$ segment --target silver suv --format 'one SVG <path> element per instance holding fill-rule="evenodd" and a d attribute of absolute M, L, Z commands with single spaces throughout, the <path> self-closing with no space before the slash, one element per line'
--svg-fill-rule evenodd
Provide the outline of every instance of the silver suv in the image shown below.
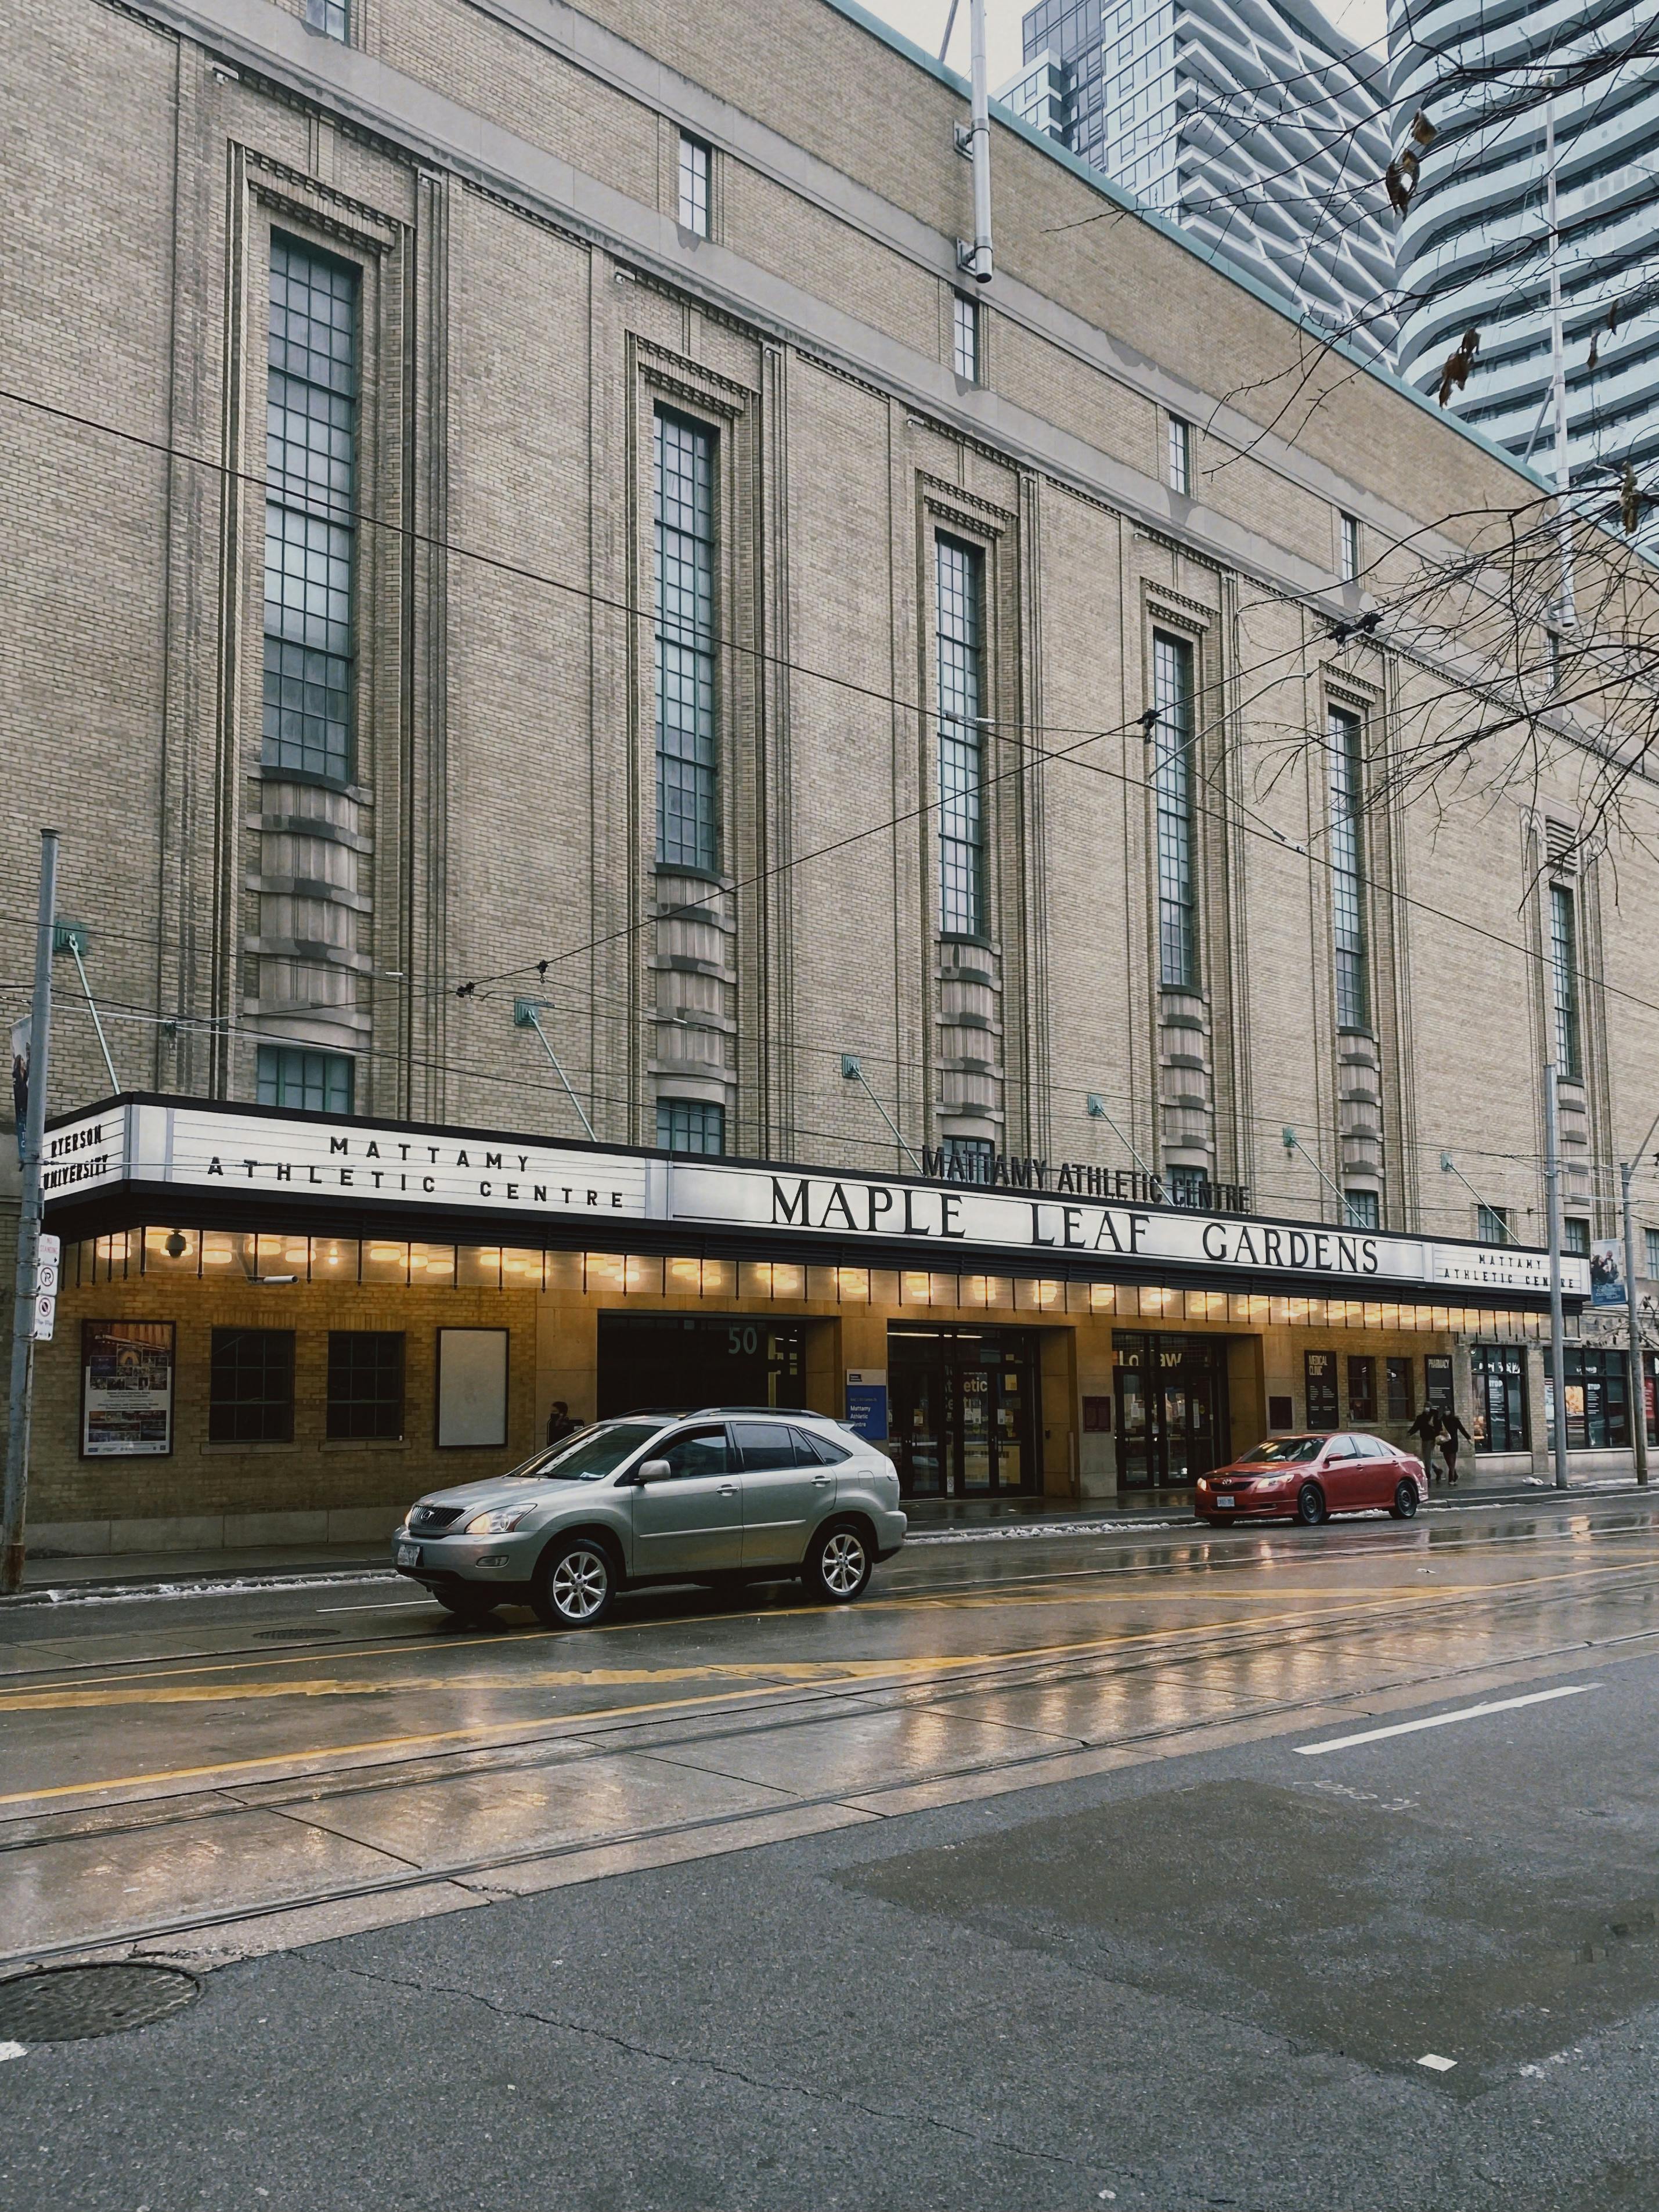
<path fill-rule="evenodd" d="M 503 1475 L 429 1493 L 412 1508 L 393 1537 L 395 1565 L 459 1617 L 481 1618 L 499 1603 L 528 1601 L 550 1627 L 593 1627 L 609 1614 L 619 1588 L 669 1583 L 723 1584 L 800 1578 L 810 1595 L 828 1604 L 847 1603 L 861 1595 L 874 1564 L 897 1551 L 907 1532 L 896 1474 L 887 1457 L 839 1423 L 806 1412 L 710 1407 L 692 1414 L 639 1413 L 600 1424 L 549 1449 Z"/>

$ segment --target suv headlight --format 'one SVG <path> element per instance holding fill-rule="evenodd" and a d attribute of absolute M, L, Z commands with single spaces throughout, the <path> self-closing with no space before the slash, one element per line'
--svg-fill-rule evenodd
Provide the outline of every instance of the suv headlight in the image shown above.
<path fill-rule="evenodd" d="M 517 1528 L 532 1509 L 528 1505 L 511 1508 L 495 1509 L 478 1515 L 465 1523 L 464 1533 L 470 1536 L 494 1535 L 510 1532 Z"/>

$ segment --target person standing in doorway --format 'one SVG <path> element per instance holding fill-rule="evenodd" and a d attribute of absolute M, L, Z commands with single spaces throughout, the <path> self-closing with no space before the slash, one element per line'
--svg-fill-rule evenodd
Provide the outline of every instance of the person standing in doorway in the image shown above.
<path fill-rule="evenodd" d="M 1441 1417 L 1440 1443 L 1449 1485 L 1455 1486 L 1458 1480 L 1456 1463 L 1460 1441 L 1470 1440 L 1470 1433 L 1453 1410 L 1448 1408 Z"/>
<path fill-rule="evenodd" d="M 555 1401 L 550 1413 L 546 1431 L 546 1442 L 549 1446 L 555 1445 L 577 1432 L 581 1425 L 571 1417 L 567 1402 L 562 1401 Z"/>
<path fill-rule="evenodd" d="M 1420 1458 L 1427 1478 L 1431 1482 L 1434 1478 L 1434 1447 L 1441 1434 L 1441 1414 L 1434 1406 L 1426 1403 L 1409 1427 L 1409 1431 L 1419 1439 Z"/>

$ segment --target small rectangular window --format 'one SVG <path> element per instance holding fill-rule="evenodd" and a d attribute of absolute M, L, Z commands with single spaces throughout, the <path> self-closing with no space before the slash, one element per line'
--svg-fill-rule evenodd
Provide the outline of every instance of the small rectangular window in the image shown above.
<path fill-rule="evenodd" d="M 209 1433 L 210 1442 L 292 1442 L 294 1432 L 294 1334 L 293 1331 L 216 1328 L 211 1333 Z"/>
<path fill-rule="evenodd" d="M 678 179 L 678 221 L 681 228 L 705 239 L 709 235 L 709 205 L 710 149 L 702 142 L 682 131 L 679 140 Z"/>
<path fill-rule="evenodd" d="M 1659 1279 L 1659 1230 L 1649 1228 L 1644 1231 L 1644 1253 L 1645 1261 L 1644 1273 L 1649 1279 Z"/>
<path fill-rule="evenodd" d="M 1340 516 L 1340 579 L 1344 583 L 1357 582 L 1359 574 L 1360 561 L 1359 524 L 1354 516 L 1344 514 Z"/>
<path fill-rule="evenodd" d="M 1170 415 L 1168 422 L 1168 467 L 1170 489 L 1182 495 L 1190 495 L 1192 474 L 1191 425 L 1182 418 Z"/>
<path fill-rule="evenodd" d="M 953 363 L 956 374 L 965 380 L 978 383 L 980 376 L 980 308 L 978 301 L 968 295 L 959 293 L 953 295 Z"/>
<path fill-rule="evenodd" d="M 1490 1245 L 1504 1245 L 1510 1242 L 1508 1209 L 1480 1203 L 1477 1208 L 1477 1237 L 1481 1243 Z"/>
<path fill-rule="evenodd" d="M 305 0 L 305 20 L 307 26 L 341 42 L 348 42 L 349 35 L 349 0 Z"/>
<path fill-rule="evenodd" d="M 659 1149 L 681 1153 L 723 1155 L 725 1149 L 724 1108 L 720 1104 L 693 1100 L 659 1099 L 657 1105 L 657 1143 Z"/>
<path fill-rule="evenodd" d="M 1174 1165 L 1166 1169 L 1164 1178 L 1170 1203 L 1177 1206 L 1201 1209 L 1208 1205 L 1211 1194 L 1210 1180 L 1203 1168 L 1189 1165 Z"/>
<path fill-rule="evenodd" d="M 329 1438 L 396 1440 L 404 1435 L 404 1337 L 402 1332 L 331 1331 L 329 1335 L 326 1431 Z"/>
<path fill-rule="evenodd" d="M 1369 1189 L 1354 1189 L 1345 1192 L 1345 1206 L 1349 1227 L 1367 1231 L 1376 1231 L 1380 1226 L 1380 1204 L 1378 1192 Z"/>
<path fill-rule="evenodd" d="M 1409 1355 L 1386 1357 L 1385 1364 L 1387 1399 L 1387 1421 L 1392 1425 L 1401 1425 L 1409 1423 L 1415 1410 L 1413 1361 Z"/>
<path fill-rule="evenodd" d="M 261 1045 L 258 1050 L 257 1070 L 258 1103 L 263 1105 L 300 1109 L 309 1111 L 348 1114 L 354 1109 L 355 1063 L 349 1056 L 295 1048 Z"/>
<path fill-rule="evenodd" d="M 987 1137 L 945 1134 L 942 1144 L 947 1164 L 947 1174 L 949 1180 L 989 1185 L 994 1179 L 994 1142 Z"/>
<path fill-rule="evenodd" d="M 1590 1249 L 1589 1221 L 1586 1218 L 1568 1217 L 1563 1223 L 1563 1251 L 1569 1255 L 1588 1256 Z"/>

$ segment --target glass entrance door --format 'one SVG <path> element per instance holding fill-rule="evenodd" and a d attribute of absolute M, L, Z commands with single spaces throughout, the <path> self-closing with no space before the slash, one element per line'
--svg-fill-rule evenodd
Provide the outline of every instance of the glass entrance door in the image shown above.
<path fill-rule="evenodd" d="M 1121 1333 L 1114 1340 L 1120 1484 L 1126 1488 L 1186 1487 L 1225 1455 L 1220 1442 L 1228 1433 L 1224 1340 Z"/>
<path fill-rule="evenodd" d="M 903 1494 L 909 1496 L 987 1497 L 1028 1492 L 1036 1487 L 1036 1350 L 1030 1331 L 916 1327 L 889 1328 L 889 1377 L 891 1431 Z"/>

